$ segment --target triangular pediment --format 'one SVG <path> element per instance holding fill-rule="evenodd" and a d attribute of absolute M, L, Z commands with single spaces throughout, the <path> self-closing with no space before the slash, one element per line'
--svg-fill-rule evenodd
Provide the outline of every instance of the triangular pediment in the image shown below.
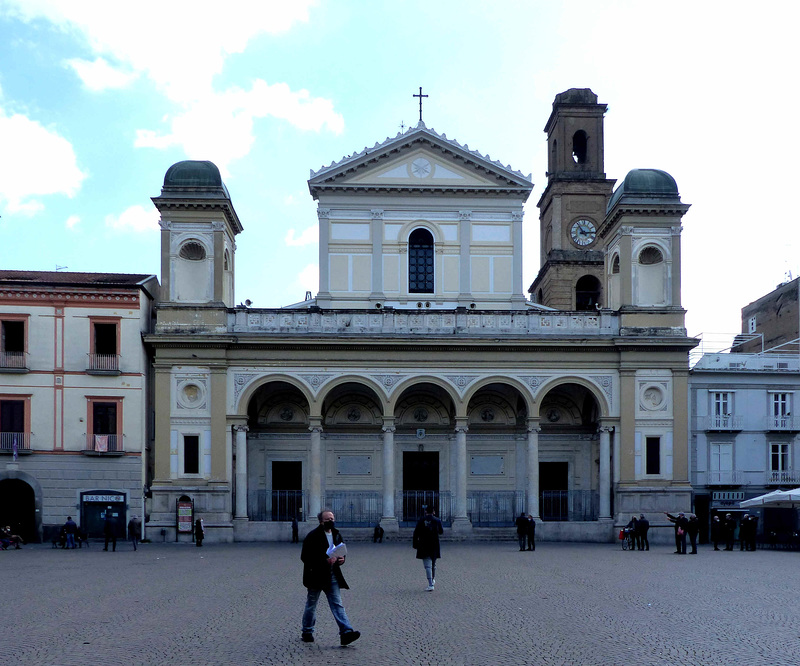
<path fill-rule="evenodd" d="M 422 126 L 406 132 L 341 160 L 312 173 L 308 184 L 313 195 L 322 190 L 348 189 L 381 190 L 451 191 L 455 190 L 482 191 L 530 192 L 533 186 L 529 178 L 481 153 Z"/>

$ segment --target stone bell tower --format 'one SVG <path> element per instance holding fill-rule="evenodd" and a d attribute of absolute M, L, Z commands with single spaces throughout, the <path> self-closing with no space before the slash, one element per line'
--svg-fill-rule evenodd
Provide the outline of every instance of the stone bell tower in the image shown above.
<path fill-rule="evenodd" d="M 607 301 L 603 287 L 603 249 L 599 231 L 605 216 L 607 204 L 615 181 L 607 179 L 604 170 L 603 119 L 607 106 L 597 102 L 597 96 L 589 89 L 571 89 L 556 96 L 552 112 L 544 129 L 547 134 L 548 148 L 547 186 L 538 203 L 540 210 L 540 228 L 541 268 L 529 291 L 534 301 L 550 307 L 566 310 L 594 310 L 596 306 L 606 307 Z"/>

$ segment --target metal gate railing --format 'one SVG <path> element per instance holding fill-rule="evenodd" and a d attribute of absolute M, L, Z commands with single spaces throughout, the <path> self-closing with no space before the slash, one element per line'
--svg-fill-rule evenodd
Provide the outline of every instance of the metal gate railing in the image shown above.
<path fill-rule="evenodd" d="M 428 507 L 432 507 L 436 515 L 446 527 L 452 524 L 452 496 L 451 492 L 421 490 L 407 490 L 397 493 L 397 503 L 401 510 L 401 514 L 398 518 L 400 525 L 404 527 L 413 527 L 425 514 Z"/>
<path fill-rule="evenodd" d="M 331 509 L 334 513 L 337 525 L 348 527 L 362 527 L 373 526 L 380 521 L 382 514 L 382 493 L 375 491 L 331 491 L 326 493 L 324 497 L 323 506 Z"/>
<path fill-rule="evenodd" d="M 541 518 L 545 521 L 593 521 L 599 519 L 599 492 L 588 490 L 565 491 L 542 491 L 540 505 Z"/>
<path fill-rule="evenodd" d="M 248 490 L 248 518 L 253 521 L 291 521 L 294 517 L 304 521 L 307 504 L 306 499 L 306 491 L 300 490 Z"/>
<path fill-rule="evenodd" d="M 513 526 L 516 518 L 525 508 L 525 494 L 521 491 L 474 491 L 467 494 L 467 512 L 473 526 Z"/>

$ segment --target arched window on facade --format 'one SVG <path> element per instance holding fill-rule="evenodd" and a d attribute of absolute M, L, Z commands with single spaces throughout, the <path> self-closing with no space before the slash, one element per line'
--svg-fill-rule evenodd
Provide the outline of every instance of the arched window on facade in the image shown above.
<path fill-rule="evenodd" d="M 409 259 L 408 270 L 408 281 L 409 293 L 434 293 L 434 243 L 432 233 L 423 227 L 415 230 L 410 234 L 408 244 L 408 255 Z"/>
<path fill-rule="evenodd" d="M 576 284 L 576 310 L 581 311 L 595 311 L 595 306 L 599 303 L 600 295 L 600 282 L 596 277 L 589 275 L 585 275 L 578 280 Z"/>
<path fill-rule="evenodd" d="M 575 163 L 580 164 L 585 164 L 587 160 L 588 150 L 588 138 L 586 132 L 582 130 L 578 130 L 573 136 L 573 140 L 572 153 Z"/>

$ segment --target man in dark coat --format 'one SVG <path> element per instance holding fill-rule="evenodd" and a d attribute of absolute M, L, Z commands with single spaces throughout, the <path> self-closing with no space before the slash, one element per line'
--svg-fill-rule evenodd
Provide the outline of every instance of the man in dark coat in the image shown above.
<path fill-rule="evenodd" d="M 112 543 L 112 551 L 116 551 L 116 521 L 111 512 L 111 508 L 108 508 L 105 513 L 104 520 L 104 530 L 105 544 L 104 551 L 108 551 L 108 546 L 110 540 Z"/>
<path fill-rule="evenodd" d="M 649 551 L 649 546 L 648 533 L 650 525 L 649 520 L 647 520 L 644 514 L 641 514 L 637 523 L 638 540 L 638 549 Z"/>
<path fill-rule="evenodd" d="M 516 525 L 520 551 L 524 551 L 526 547 L 526 541 L 529 523 L 526 515 L 523 511 L 514 523 Z"/>
<path fill-rule="evenodd" d="M 75 540 L 75 536 L 78 530 L 77 525 L 70 515 L 67 520 L 64 526 L 66 533 L 66 541 L 65 548 L 76 548 Z"/>
<path fill-rule="evenodd" d="M 688 534 L 691 546 L 691 554 L 697 554 L 697 541 L 699 530 L 699 521 L 696 515 L 693 514 L 689 517 L 686 529 Z"/>
<path fill-rule="evenodd" d="M 681 512 L 676 516 L 665 512 L 665 514 L 670 521 L 674 523 L 676 549 L 675 554 L 686 554 L 686 533 L 688 525 L 688 520 L 683 512 Z"/>
<path fill-rule="evenodd" d="M 440 552 L 439 535 L 443 533 L 442 523 L 433 513 L 430 508 L 416 526 L 412 538 L 412 545 L 417 550 L 416 559 L 422 559 L 428 582 L 427 591 L 434 591 L 435 582 L 436 560 L 441 557 Z"/>
<path fill-rule="evenodd" d="M 731 513 L 727 513 L 723 522 L 723 528 L 726 544 L 725 551 L 732 551 L 733 548 L 736 526 L 737 522 Z"/>
<path fill-rule="evenodd" d="M 535 520 L 531 514 L 528 514 L 527 518 L 528 522 L 528 531 L 527 535 L 528 539 L 528 544 L 527 551 L 535 551 L 535 536 L 536 524 Z"/>
<path fill-rule="evenodd" d="M 308 589 L 307 598 L 302 620 L 302 641 L 307 642 L 314 642 L 314 631 L 316 619 L 316 607 L 321 593 L 325 593 L 331 611 L 340 631 L 340 642 L 343 647 L 360 638 L 360 632 L 353 630 L 342 603 L 340 589 L 349 589 L 340 568 L 346 557 L 328 553 L 329 549 L 343 543 L 340 533 L 335 528 L 335 517 L 331 509 L 325 509 L 317 515 L 320 525 L 308 533 L 303 542 L 301 553 L 301 559 L 304 564 L 303 575 L 303 585 Z"/>
<path fill-rule="evenodd" d="M 720 523 L 719 515 L 715 514 L 712 519 L 711 523 L 710 532 L 711 540 L 713 544 L 715 552 L 719 550 L 718 546 L 720 541 L 722 541 L 722 533 L 723 527 L 721 521 Z"/>

